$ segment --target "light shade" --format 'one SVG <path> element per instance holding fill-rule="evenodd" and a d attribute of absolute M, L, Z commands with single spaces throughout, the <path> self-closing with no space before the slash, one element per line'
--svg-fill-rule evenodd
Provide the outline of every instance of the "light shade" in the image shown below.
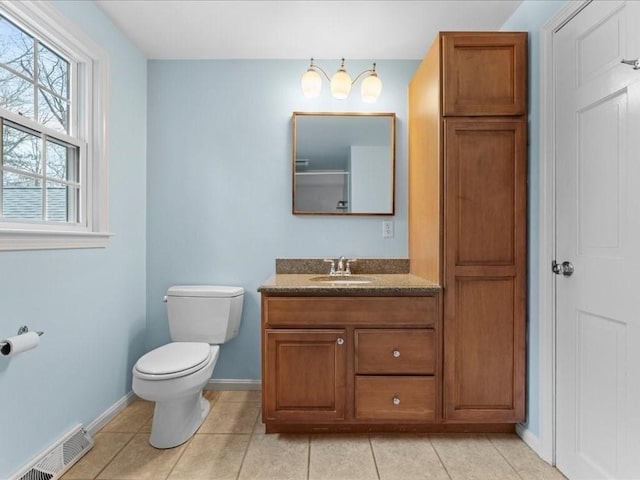
<path fill-rule="evenodd" d="M 332 76 L 330 84 L 333 97 L 337 99 L 346 99 L 350 92 L 352 83 L 350 77 L 346 71 L 342 69 L 340 69 Z"/>
<path fill-rule="evenodd" d="M 372 68 L 363 71 L 358 74 L 353 82 L 345 67 L 345 59 L 342 57 L 340 66 L 331 79 L 329 77 L 325 70 L 319 66 L 314 64 L 314 59 L 311 57 L 309 66 L 306 72 L 301 76 L 301 86 L 305 97 L 310 98 L 319 97 L 322 86 L 322 80 L 321 73 L 330 83 L 330 87 L 333 97 L 340 100 L 345 99 L 349 96 L 353 84 L 363 79 L 361 87 L 361 96 L 363 101 L 369 103 L 374 103 L 381 94 L 382 86 L 382 81 L 377 77 L 376 67 L 376 63 L 373 63 Z"/>
<path fill-rule="evenodd" d="M 320 76 L 316 71 L 310 69 L 301 77 L 301 86 L 303 91 L 303 95 L 308 98 L 314 98 L 319 96 L 321 91 L 322 84 L 322 80 Z"/>
<path fill-rule="evenodd" d="M 382 87 L 382 83 L 376 74 L 374 73 L 366 77 L 365 77 L 361 85 L 361 96 L 363 101 L 367 103 L 371 103 L 375 102 L 381 93 Z"/>

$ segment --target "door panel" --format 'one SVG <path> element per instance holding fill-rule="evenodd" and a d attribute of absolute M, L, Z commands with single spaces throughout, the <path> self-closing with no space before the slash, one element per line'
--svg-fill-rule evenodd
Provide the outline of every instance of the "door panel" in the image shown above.
<path fill-rule="evenodd" d="M 453 385 L 452 398 L 448 405 L 447 418 L 458 418 L 470 416 L 487 409 L 510 411 L 514 409 L 514 296 L 513 279 L 487 279 L 459 278 L 456 285 L 457 297 L 455 325 L 449 325 L 448 333 L 455 338 L 452 355 L 445 360 L 445 367 Z M 451 368 L 446 366 L 453 360 Z"/>
<path fill-rule="evenodd" d="M 345 414 L 346 346 L 344 340 L 346 332 L 342 330 L 279 330 L 266 330 L 265 342 L 267 354 L 265 361 L 263 387 L 265 391 L 265 403 L 263 410 L 266 420 L 303 420 L 307 422 L 336 420 L 343 419 Z"/>
<path fill-rule="evenodd" d="M 622 439 L 618 437 L 624 428 L 621 412 L 626 394 L 625 367 L 625 338 L 626 325 L 614 319 L 603 317 L 579 310 L 576 317 L 577 349 L 576 391 L 577 395 L 576 410 L 577 453 L 583 460 L 602 472 L 603 476 L 608 472 L 616 472 L 616 447 Z"/>
<path fill-rule="evenodd" d="M 640 162 L 636 146 L 640 123 L 640 72 L 620 63 L 622 59 L 637 59 L 640 55 L 640 4 L 636 2 L 595 2 L 589 4 L 556 34 L 554 41 L 556 64 L 556 261 L 571 261 L 575 270 L 572 276 L 558 276 L 556 282 L 556 464 L 571 480 L 601 478 L 640 479 L 640 442 L 637 435 L 640 430 L 640 320 L 637 313 L 637 273 L 640 269 Z"/>
<path fill-rule="evenodd" d="M 515 422 L 524 420 L 525 282 L 526 231 L 523 219 L 526 215 L 525 119 L 495 118 L 472 119 L 446 118 L 445 123 L 445 147 L 447 161 L 445 165 L 445 211 L 444 360 L 444 412 L 446 421 Z"/>
<path fill-rule="evenodd" d="M 442 86 L 443 90 L 443 116 L 454 116 L 522 115 L 526 113 L 526 97 L 523 93 L 526 89 L 526 34 L 515 32 L 501 32 L 497 34 L 493 32 L 448 32 L 442 34 L 443 74 Z"/>
<path fill-rule="evenodd" d="M 623 148 L 626 143 L 624 127 L 627 115 L 627 91 L 625 89 L 584 108 L 577 113 L 577 140 L 579 153 L 577 157 L 578 182 L 577 191 L 578 225 L 578 250 L 580 255 L 620 256 L 621 227 L 626 205 L 625 181 L 626 172 Z"/>
<path fill-rule="evenodd" d="M 447 215 L 447 248 L 454 247 L 455 267 L 471 266 L 513 265 L 516 261 L 516 251 L 522 247 L 521 229 L 515 227 L 521 224 L 517 217 L 526 214 L 524 203 L 524 178 L 526 166 L 524 147 L 524 120 L 486 119 L 445 119 L 446 145 L 448 160 L 446 175 Z"/>

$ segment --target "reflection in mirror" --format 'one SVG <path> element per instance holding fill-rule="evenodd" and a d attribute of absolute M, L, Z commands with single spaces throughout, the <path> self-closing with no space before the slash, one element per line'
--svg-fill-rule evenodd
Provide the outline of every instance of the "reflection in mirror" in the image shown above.
<path fill-rule="evenodd" d="M 395 143 L 395 113 L 308 113 L 294 112 L 293 120 L 293 214 L 369 215 L 394 215 Z"/>

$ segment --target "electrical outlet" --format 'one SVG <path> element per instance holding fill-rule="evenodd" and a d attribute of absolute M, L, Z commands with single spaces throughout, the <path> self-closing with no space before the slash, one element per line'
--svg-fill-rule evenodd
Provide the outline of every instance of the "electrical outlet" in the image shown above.
<path fill-rule="evenodd" d="M 393 237 L 394 233 L 394 228 L 393 221 L 389 220 L 387 220 L 382 222 L 382 236 L 386 238 Z"/>

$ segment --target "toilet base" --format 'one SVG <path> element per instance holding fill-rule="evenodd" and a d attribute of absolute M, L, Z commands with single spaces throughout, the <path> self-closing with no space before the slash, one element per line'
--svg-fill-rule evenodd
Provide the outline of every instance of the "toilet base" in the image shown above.
<path fill-rule="evenodd" d="M 172 448 L 180 445 L 189 440 L 203 423 L 210 410 L 210 404 L 202 395 L 201 389 L 195 394 L 169 401 L 156 402 L 152 424 L 152 429 L 149 442 L 153 447 L 160 449 Z"/>

